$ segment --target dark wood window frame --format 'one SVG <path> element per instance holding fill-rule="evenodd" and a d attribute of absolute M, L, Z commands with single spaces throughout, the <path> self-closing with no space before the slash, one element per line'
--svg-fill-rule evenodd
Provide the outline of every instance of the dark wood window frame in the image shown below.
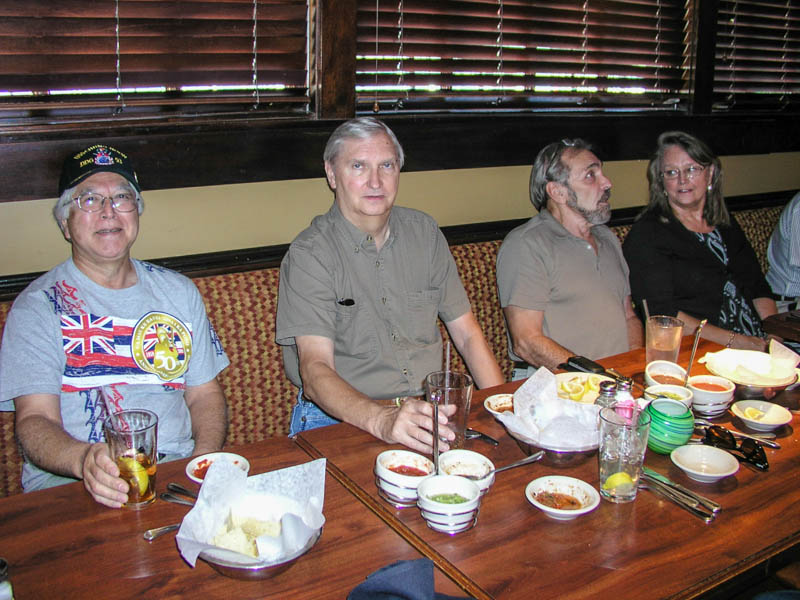
<path fill-rule="evenodd" d="M 321 158 L 325 141 L 334 127 L 355 113 L 355 0 L 319 0 L 315 23 L 318 60 L 312 86 L 317 112 L 314 119 L 259 119 L 134 126 L 55 126 L 48 129 L 20 130 L 0 126 L 0 202 L 54 197 L 61 159 L 73 149 L 100 141 L 124 148 L 134 159 L 144 190 L 323 177 Z M 686 114 L 575 115 L 566 113 L 541 116 L 532 114 L 405 116 L 380 115 L 396 132 L 407 152 L 406 171 L 416 171 L 530 164 L 538 149 L 548 142 L 566 136 L 582 136 L 597 144 L 604 160 L 646 159 L 658 134 L 667 129 L 685 129 L 706 140 L 718 154 L 729 155 L 800 151 L 800 115 L 791 113 L 725 114 L 711 113 L 712 85 L 716 7 L 714 0 L 699 0 L 697 13 L 699 37 L 692 109 Z"/>

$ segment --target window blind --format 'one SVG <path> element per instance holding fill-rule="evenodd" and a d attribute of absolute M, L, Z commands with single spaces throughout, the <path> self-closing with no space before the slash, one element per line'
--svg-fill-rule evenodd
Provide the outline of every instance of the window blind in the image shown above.
<path fill-rule="evenodd" d="M 634 109 L 673 110 L 687 100 L 691 50 L 684 0 L 358 0 L 356 93 L 358 111 L 495 110 L 629 110 Z"/>
<path fill-rule="evenodd" d="M 800 87 L 800 3 L 796 0 L 723 0 L 719 3 L 718 14 L 714 80 L 714 109 L 718 111 L 755 110 L 761 109 L 778 110 L 797 110 Z"/>
<path fill-rule="evenodd" d="M 0 0 L 0 117 L 3 123 L 30 123 L 108 118 L 184 117 L 232 111 L 305 112 L 308 106 L 307 45 L 308 8 L 306 0 L 226 0 L 221 2 L 152 0 L 28 0 L 24 1 Z"/>

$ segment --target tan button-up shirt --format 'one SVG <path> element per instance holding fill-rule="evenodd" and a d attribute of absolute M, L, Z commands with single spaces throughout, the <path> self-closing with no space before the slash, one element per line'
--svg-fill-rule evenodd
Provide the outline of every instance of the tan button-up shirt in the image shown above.
<path fill-rule="evenodd" d="M 422 212 L 402 207 L 393 207 L 389 221 L 389 237 L 379 252 L 373 239 L 345 220 L 335 203 L 329 212 L 314 218 L 310 227 L 296 237 L 282 262 L 275 339 L 282 345 L 285 371 L 296 386 L 301 386 L 295 337 L 305 335 L 323 336 L 334 340 L 335 370 L 344 380 L 367 396 L 378 399 L 422 394 L 425 375 L 443 368 L 442 340 L 437 324 L 437 315 L 446 323 L 468 313 L 470 306 L 446 240 L 434 220 Z"/>

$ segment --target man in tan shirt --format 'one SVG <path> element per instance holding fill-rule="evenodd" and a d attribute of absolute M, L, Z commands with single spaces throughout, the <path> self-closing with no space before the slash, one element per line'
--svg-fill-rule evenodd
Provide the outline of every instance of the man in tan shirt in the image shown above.
<path fill-rule="evenodd" d="M 275 339 L 283 346 L 286 374 L 301 389 L 292 419 L 291 434 L 340 421 L 348 422 L 387 442 L 400 443 L 424 453 L 432 450 L 432 407 L 420 397 L 426 375 L 443 368 L 443 346 L 436 319 L 440 316 L 479 387 L 502 384 L 503 376 L 473 314 L 445 238 L 432 218 L 418 211 L 394 206 L 404 154 L 390 128 L 374 118 L 357 118 L 343 124 L 330 136 L 323 160 L 328 183 L 334 194 L 334 203 L 329 212 L 314 219 L 310 227 L 296 237 L 282 263 Z M 442 407 L 440 422 L 445 425 L 453 407 Z M 453 440 L 453 433 L 446 428 L 446 437 Z"/>
<path fill-rule="evenodd" d="M 516 361 L 514 379 L 531 374 L 529 366 L 555 368 L 575 354 L 597 359 L 641 346 L 643 342 L 642 326 L 632 307 L 627 265 L 615 235 L 605 224 L 611 217 L 610 198 L 611 183 L 602 170 L 602 163 L 584 140 L 564 140 L 547 145 L 538 155 L 532 168 L 530 188 L 531 202 L 540 213 L 507 235 L 498 253 L 497 274 L 500 299 L 508 327 L 510 356 Z"/>

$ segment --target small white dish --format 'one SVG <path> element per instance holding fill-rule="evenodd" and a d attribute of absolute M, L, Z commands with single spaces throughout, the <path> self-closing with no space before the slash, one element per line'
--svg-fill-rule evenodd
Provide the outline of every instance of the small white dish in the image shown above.
<path fill-rule="evenodd" d="M 735 390 L 735 384 L 731 381 L 725 378 L 714 375 L 696 375 L 689 378 L 688 382 L 688 386 L 692 391 L 694 396 L 693 401 L 694 405 L 704 404 L 708 405 L 723 404 L 729 405 L 733 398 Z M 704 389 L 698 385 L 711 384 L 709 385 L 718 386 L 725 389 L 719 390 L 714 390 Z"/>
<path fill-rule="evenodd" d="M 377 456 L 374 469 L 376 485 L 380 496 L 385 500 L 397 508 L 414 506 L 417 501 L 417 488 L 424 479 L 432 474 L 434 470 L 434 465 L 428 458 L 420 454 L 406 450 L 389 450 L 381 453 Z M 420 474 L 413 474 L 413 470 L 417 470 Z"/>
<path fill-rule="evenodd" d="M 485 399 L 484 404 L 485 409 L 494 416 L 497 417 L 504 412 L 513 412 L 513 394 L 507 393 L 509 394 L 495 394 Z"/>
<path fill-rule="evenodd" d="M 693 403 L 693 394 L 691 389 L 685 387 L 671 384 L 655 384 L 646 388 L 646 392 L 649 394 L 663 396 L 683 403 L 687 408 L 691 408 Z M 653 395 L 648 398 L 651 402 L 653 399 Z"/>
<path fill-rule="evenodd" d="M 771 431 L 789 423 L 792 419 L 792 415 L 789 410 L 779 405 L 761 400 L 742 400 L 734 403 L 731 408 L 733 414 L 742 420 L 747 427 L 756 431 Z M 762 414 L 757 418 L 752 418 L 752 415 L 747 417 L 748 409 L 755 410 Z"/>
<path fill-rule="evenodd" d="M 595 509 L 600 504 L 600 496 L 596 489 L 585 482 L 575 478 L 564 476 L 550 475 L 533 480 L 526 486 L 525 495 L 529 502 L 544 512 L 548 517 L 558 520 L 572 520 Z M 561 509 L 552 507 L 542 503 L 537 497 L 544 493 L 557 493 L 571 496 L 579 501 L 582 507 L 575 509 Z"/>
<path fill-rule="evenodd" d="M 693 444 L 679 447 L 673 450 L 670 455 L 672 462 L 686 473 L 688 477 L 696 481 L 706 483 L 712 483 L 736 473 L 739 468 L 739 461 L 726 451 L 712 446 Z"/>
<path fill-rule="evenodd" d="M 692 407 L 693 413 L 704 417 L 716 417 L 722 415 L 727 411 L 728 405 L 724 404 L 725 405 L 697 405 Z"/>
<path fill-rule="evenodd" d="M 447 475 L 460 476 L 468 475 L 473 476 L 481 476 L 494 470 L 494 465 L 491 460 L 479 453 L 470 450 L 460 449 L 453 449 L 440 454 L 439 461 L 440 473 Z M 495 480 L 495 475 L 492 473 L 487 476 L 484 476 L 479 479 L 473 480 L 479 487 L 481 495 L 485 495 Z"/>
<path fill-rule="evenodd" d="M 655 385 L 664 384 L 682 385 L 686 374 L 685 369 L 679 365 L 673 362 L 665 360 L 653 360 L 646 366 L 644 375 L 646 387 Z M 654 375 L 661 376 L 665 376 L 674 379 L 663 379 L 659 380 L 653 377 Z"/>
<path fill-rule="evenodd" d="M 208 467 L 214 462 L 218 460 L 224 460 L 240 467 L 245 473 L 249 473 L 250 465 L 248 460 L 237 454 L 226 452 L 216 452 L 206 454 L 193 458 L 187 465 L 185 469 L 186 476 L 195 483 L 202 484 Z"/>
<path fill-rule="evenodd" d="M 417 504 L 423 517 L 430 528 L 443 533 L 453 534 L 468 530 L 474 526 L 477 520 L 481 496 L 480 490 L 477 483 L 459 476 L 447 475 L 433 475 L 424 479 L 419 485 Z M 463 501 L 455 503 L 438 501 L 436 497 L 440 495 L 450 496 L 459 495 Z"/>

